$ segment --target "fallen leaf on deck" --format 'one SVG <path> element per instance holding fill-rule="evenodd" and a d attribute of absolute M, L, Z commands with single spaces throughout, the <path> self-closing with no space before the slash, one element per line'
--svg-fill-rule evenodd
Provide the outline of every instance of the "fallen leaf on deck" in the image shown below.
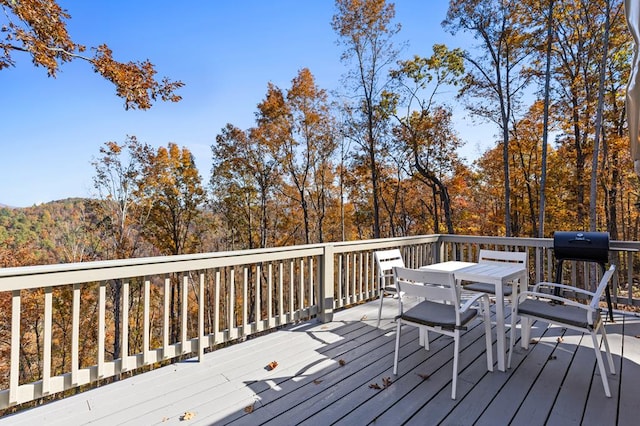
<path fill-rule="evenodd" d="M 640 335 L 637 335 L 634 337 L 639 338 L 640 338 Z"/>
<path fill-rule="evenodd" d="M 364 315 L 361 317 L 361 321 L 363 321 L 367 320 L 367 315 Z"/>
<path fill-rule="evenodd" d="M 537 344 L 538 342 L 538 340 L 536 339 L 531 339 L 530 342 L 530 344 Z"/>
<path fill-rule="evenodd" d="M 342 359 L 341 358 L 338 362 L 340 366 L 344 366 L 346 363 L 347 362 Z"/>
<path fill-rule="evenodd" d="M 252 404 L 250 405 L 245 407 L 244 410 L 245 412 L 250 414 L 251 413 L 254 411 L 254 405 L 256 404 Z"/>
<path fill-rule="evenodd" d="M 430 375 L 427 374 L 415 373 L 424 380 L 425 380 L 429 379 Z"/>
<path fill-rule="evenodd" d="M 390 377 L 386 377 L 382 379 L 383 381 L 383 386 L 385 389 L 387 388 L 393 383 Z"/>
<path fill-rule="evenodd" d="M 549 360 L 553 360 L 557 359 L 557 356 L 555 355 L 550 355 L 548 359 Z"/>
<path fill-rule="evenodd" d="M 181 421 L 186 421 L 190 420 L 195 417 L 195 414 L 192 412 L 185 412 L 180 418 Z"/>
<path fill-rule="evenodd" d="M 374 383 L 369 385 L 369 388 L 379 390 L 382 388 L 376 383 Z"/>
<path fill-rule="evenodd" d="M 273 361 L 269 363 L 267 367 L 269 371 L 270 370 L 274 370 L 278 365 L 279 364 L 275 361 Z"/>
<path fill-rule="evenodd" d="M 317 379 L 312 382 L 317 385 L 318 384 L 322 383 L 323 380 L 322 380 Z"/>
<path fill-rule="evenodd" d="M 563 342 L 563 338 L 562 337 L 558 337 L 557 340 L 558 344 L 559 343 Z"/>

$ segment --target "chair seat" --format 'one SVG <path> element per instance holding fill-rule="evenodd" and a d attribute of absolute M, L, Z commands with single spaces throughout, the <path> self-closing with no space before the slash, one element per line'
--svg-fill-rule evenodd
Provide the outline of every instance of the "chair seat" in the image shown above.
<path fill-rule="evenodd" d="M 553 322 L 558 322 L 582 328 L 593 328 L 588 324 L 587 317 L 587 311 L 579 307 L 559 304 L 537 299 L 528 299 L 521 302 L 518 307 L 518 313 L 521 315 L 529 315 L 543 319 L 547 319 Z M 599 310 L 593 320 L 594 325 L 598 323 L 600 316 Z"/>
<path fill-rule="evenodd" d="M 494 284 L 477 282 L 473 282 L 475 283 L 465 284 L 463 289 L 472 291 L 492 294 L 496 293 Z M 512 287 L 509 285 L 505 285 L 503 288 L 503 294 L 507 297 L 511 296 L 512 292 Z"/>
<path fill-rule="evenodd" d="M 429 301 L 424 301 L 409 309 L 399 316 L 401 319 L 428 326 L 439 326 L 445 329 L 452 330 L 456 328 L 455 306 L 451 305 L 447 305 L 440 303 Z M 461 325 L 465 325 L 474 318 L 478 313 L 477 309 L 469 309 L 464 312 L 460 312 L 460 321 Z"/>

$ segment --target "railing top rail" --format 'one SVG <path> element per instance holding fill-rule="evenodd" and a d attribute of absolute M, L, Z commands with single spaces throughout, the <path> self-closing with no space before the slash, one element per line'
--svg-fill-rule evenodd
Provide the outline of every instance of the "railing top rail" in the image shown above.
<path fill-rule="evenodd" d="M 337 254 L 358 251 L 371 251 L 395 246 L 399 247 L 440 242 L 486 244 L 548 248 L 553 248 L 553 238 L 525 238 L 436 234 L 412 237 L 403 237 L 314 244 L 285 247 L 167 256 L 75 263 L 8 268 L 0 268 L 0 291 L 7 291 L 86 282 L 97 282 L 106 280 L 173 273 L 280 260 L 320 255 L 330 246 L 332 251 Z M 620 241 L 610 241 L 610 248 L 620 251 L 640 251 L 640 242 Z"/>
<path fill-rule="evenodd" d="M 25 289 L 85 282 L 91 282 L 150 275 L 157 275 L 238 265 L 319 255 L 323 253 L 324 244 L 311 245 L 210 253 L 125 259 L 115 260 L 8 268 L 0 268 L 0 291 L 10 291 L 16 289 Z"/>

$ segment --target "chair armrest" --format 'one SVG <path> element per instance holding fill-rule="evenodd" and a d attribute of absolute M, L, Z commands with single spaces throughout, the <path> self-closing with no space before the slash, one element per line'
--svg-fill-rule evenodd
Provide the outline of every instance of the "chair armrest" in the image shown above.
<path fill-rule="evenodd" d="M 541 298 L 556 301 L 569 306 L 573 306 L 586 310 L 584 311 L 593 312 L 598 308 L 596 308 L 590 304 L 579 303 L 575 301 L 551 294 L 535 292 L 531 291 L 526 291 L 518 294 L 518 303 L 522 302 L 522 301 L 528 297 L 537 298 Z"/>
<path fill-rule="evenodd" d="M 572 291 L 578 293 L 584 294 L 593 297 L 595 293 L 587 290 L 572 286 L 557 283 L 545 282 L 539 282 L 533 287 L 533 292 L 539 292 L 539 287 L 547 287 L 553 289 L 557 288 Z"/>
<path fill-rule="evenodd" d="M 478 293 L 473 296 L 473 297 L 469 299 L 461 306 L 460 311 L 460 312 L 464 312 L 468 310 L 471 306 L 481 299 L 484 298 L 487 305 L 488 307 L 489 302 L 489 298 L 487 294 L 483 293 Z"/>

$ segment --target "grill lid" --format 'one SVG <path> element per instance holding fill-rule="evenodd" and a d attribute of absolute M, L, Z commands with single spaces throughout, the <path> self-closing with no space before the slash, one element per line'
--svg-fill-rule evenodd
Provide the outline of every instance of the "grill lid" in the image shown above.
<path fill-rule="evenodd" d="M 567 260 L 592 261 L 604 264 L 608 262 L 609 242 L 609 232 L 603 232 L 562 231 L 556 231 L 554 234 L 554 252 L 557 260 Z"/>

